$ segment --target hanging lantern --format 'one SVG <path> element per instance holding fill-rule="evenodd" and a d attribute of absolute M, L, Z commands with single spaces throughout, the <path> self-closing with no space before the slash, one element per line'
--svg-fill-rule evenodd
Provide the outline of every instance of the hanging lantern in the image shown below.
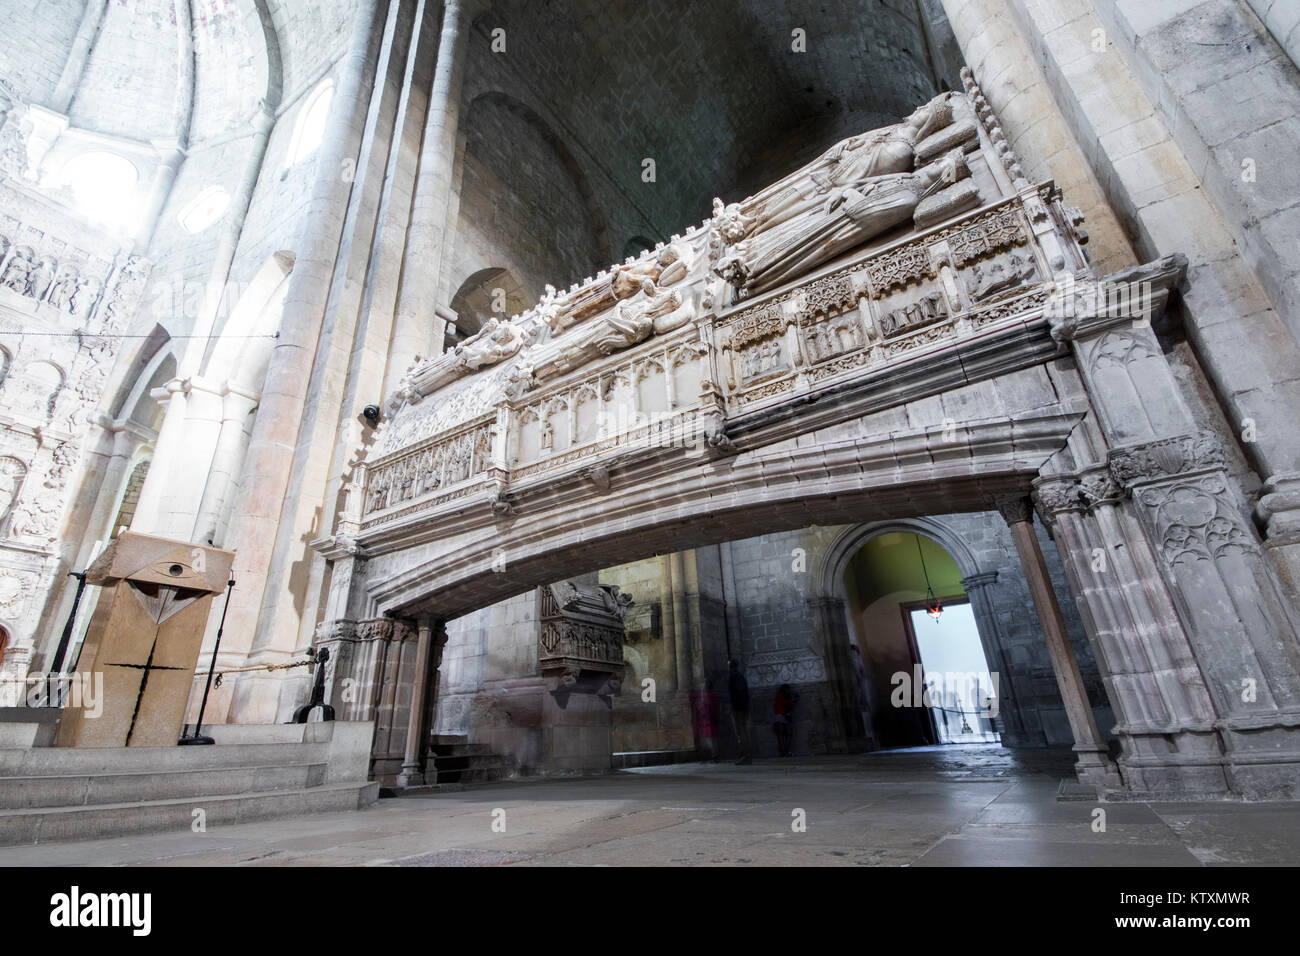
<path fill-rule="evenodd" d="M 918 554 L 927 586 L 925 606 L 932 621 L 939 622 L 943 609 L 941 602 L 935 595 L 931 587 L 921 545 L 921 535 L 916 535 Z"/>

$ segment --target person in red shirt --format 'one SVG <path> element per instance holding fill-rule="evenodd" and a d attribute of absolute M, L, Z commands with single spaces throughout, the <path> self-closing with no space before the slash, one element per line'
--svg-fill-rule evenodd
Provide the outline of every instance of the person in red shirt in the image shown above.
<path fill-rule="evenodd" d="M 694 693 L 694 718 L 696 735 L 702 755 L 707 759 L 715 763 L 718 759 L 719 715 L 719 698 L 713 687 L 713 681 L 709 678 L 705 683 L 705 690 Z"/>

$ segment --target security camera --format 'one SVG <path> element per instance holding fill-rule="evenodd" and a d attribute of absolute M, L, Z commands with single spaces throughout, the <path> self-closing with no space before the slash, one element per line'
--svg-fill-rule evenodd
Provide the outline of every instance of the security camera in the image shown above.
<path fill-rule="evenodd" d="M 380 409 L 378 405 L 371 404 L 364 407 L 362 414 L 367 423 L 373 427 L 378 424 L 380 417 Z"/>

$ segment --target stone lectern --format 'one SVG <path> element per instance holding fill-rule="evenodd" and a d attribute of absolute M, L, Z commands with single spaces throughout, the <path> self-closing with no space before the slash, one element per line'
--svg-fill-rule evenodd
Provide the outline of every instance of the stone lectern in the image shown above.
<path fill-rule="evenodd" d="M 79 671 L 90 674 L 96 687 L 102 674 L 102 701 L 94 703 L 98 715 L 81 705 L 65 708 L 57 739 L 58 745 L 80 747 L 174 746 L 179 738 L 213 596 L 226 589 L 234 556 L 232 552 L 124 531 L 87 570 L 87 582 L 105 588 L 87 634 Z"/>

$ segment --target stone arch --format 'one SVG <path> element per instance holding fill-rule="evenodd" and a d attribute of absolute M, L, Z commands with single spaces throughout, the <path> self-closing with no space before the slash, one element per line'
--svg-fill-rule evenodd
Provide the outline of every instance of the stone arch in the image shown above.
<path fill-rule="evenodd" d="M 652 240 L 640 235 L 630 236 L 624 244 L 621 258 L 625 260 L 629 258 L 638 258 L 645 252 L 652 250 L 655 244 Z"/>
<path fill-rule="evenodd" d="M 10 380 L 6 382 L 6 400 L 11 409 L 38 419 L 43 423 L 49 421 L 60 393 L 66 385 L 65 371 L 57 364 L 43 359 L 21 365 Z"/>
<path fill-rule="evenodd" d="M 975 617 L 978 634 L 989 666 L 1007 676 L 1001 687 L 1004 742 L 1025 739 L 1025 728 L 1003 647 L 1003 636 L 987 587 L 996 583 L 998 576 L 997 568 L 982 568 L 965 539 L 940 521 L 927 517 L 916 517 L 867 523 L 846 528 L 825 551 L 817 581 L 821 596 L 841 599 L 844 594 L 843 577 L 852 558 L 872 540 L 884 534 L 897 533 L 913 534 L 928 538 L 943 548 L 956 564 L 961 574 L 962 586 Z M 851 610 L 847 601 L 843 601 L 844 624 L 852 635 Z"/>
<path fill-rule="evenodd" d="M 489 267 L 473 273 L 461 283 L 451 300 L 450 307 L 457 316 L 455 332 L 448 331 L 449 337 L 458 342 L 476 333 L 493 317 L 504 318 L 517 315 L 526 310 L 530 304 L 528 295 L 510 269 L 501 267 Z M 498 310 L 495 306 L 499 296 L 497 290 L 504 294 L 503 299 L 504 309 Z"/>
<path fill-rule="evenodd" d="M 134 516 L 139 497 L 152 460 L 152 449 L 149 449 L 148 454 L 141 455 L 131 469 L 126 483 L 121 493 L 115 517 L 108 532 L 110 540 L 116 538 L 122 530 L 129 528 Z"/>
<path fill-rule="evenodd" d="M 471 101 L 465 114 L 467 134 L 473 127 L 476 109 L 487 107 L 500 108 L 530 129 L 548 146 L 572 182 L 582 202 L 582 213 L 585 230 L 592 244 L 591 252 L 594 256 L 593 269 L 613 258 L 614 251 L 609 235 L 608 226 L 588 176 L 566 142 L 539 113 L 526 103 L 500 90 L 492 90 L 480 94 Z"/>
<path fill-rule="evenodd" d="M 918 534 L 931 539 L 944 548 L 956 563 L 964 579 L 983 573 L 971 550 L 962 538 L 941 522 L 927 517 L 918 517 L 867 523 L 849 527 L 839 534 L 823 554 L 818 579 L 819 595 L 825 597 L 838 596 L 844 572 L 854 555 L 873 538 L 890 533 L 905 533 Z"/>

